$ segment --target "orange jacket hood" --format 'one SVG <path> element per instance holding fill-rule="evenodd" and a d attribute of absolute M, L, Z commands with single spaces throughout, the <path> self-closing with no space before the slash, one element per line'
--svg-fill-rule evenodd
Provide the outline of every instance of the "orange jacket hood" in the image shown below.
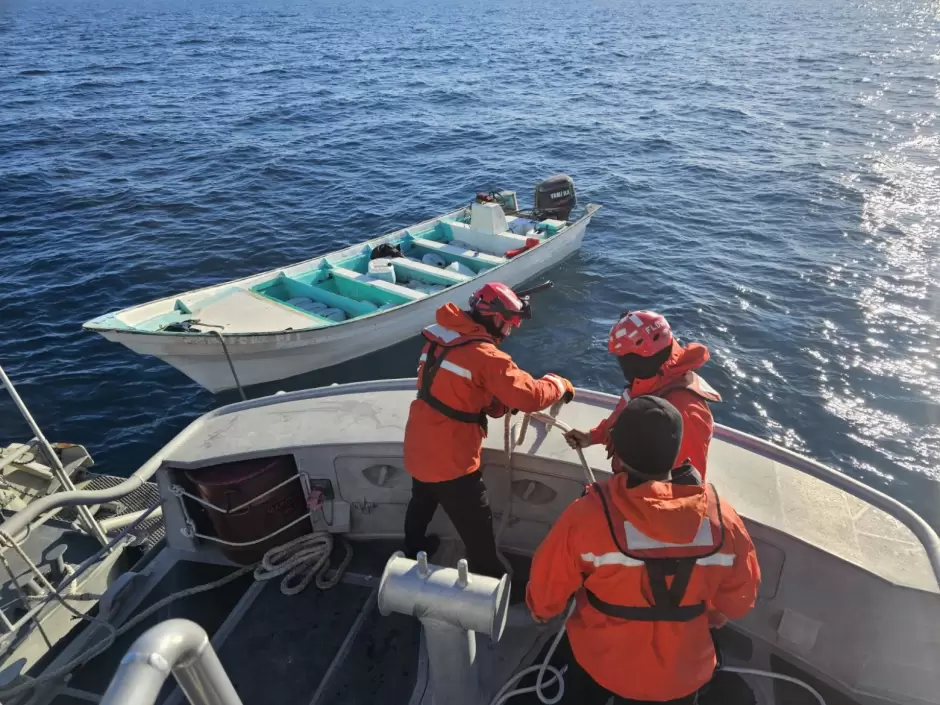
<path fill-rule="evenodd" d="M 462 310 L 452 303 L 447 303 L 436 310 L 436 322 L 440 325 L 462 335 L 476 337 L 485 337 L 492 340 L 492 337 L 485 327 L 473 320 L 468 313 Z"/>
<path fill-rule="evenodd" d="M 626 519 L 645 535 L 657 540 L 670 543 L 691 543 L 699 529 L 707 511 L 707 496 L 703 486 L 677 484 L 670 482 L 647 482 L 635 487 L 627 488 L 627 473 L 617 473 L 607 482 L 614 503 Z"/>
<path fill-rule="evenodd" d="M 686 347 L 681 346 L 678 342 L 673 342 L 672 353 L 656 376 L 651 378 L 634 380 L 630 389 L 630 396 L 634 397 L 654 392 L 686 374 L 687 372 L 697 370 L 706 364 L 710 358 L 709 350 L 703 345 L 696 343 L 691 343 Z"/>

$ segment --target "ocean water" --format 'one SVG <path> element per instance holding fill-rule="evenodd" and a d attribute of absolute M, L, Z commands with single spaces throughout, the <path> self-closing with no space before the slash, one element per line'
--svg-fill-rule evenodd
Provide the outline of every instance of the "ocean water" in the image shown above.
<path fill-rule="evenodd" d="M 520 363 L 534 372 L 559 371 L 579 384 L 617 393 L 623 382 L 605 347 L 605 333 L 621 310 L 645 307 L 664 311 L 683 340 L 705 342 L 713 356 L 704 374 L 726 399 L 713 410 L 719 421 L 799 450 L 898 497 L 937 521 L 940 450 L 940 270 L 940 5 L 934 0 L 508 0 L 264 0 L 6 0 L 0 14 L 0 358 L 50 438 L 86 443 L 104 471 L 126 475 L 193 418 L 235 396 L 212 396 L 154 358 L 143 358 L 80 329 L 81 322 L 106 311 L 290 263 L 435 215 L 485 189 L 516 188 L 527 198 L 537 180 L 561 170 L 574 176 L 582 200 L 605 205 L 589 229 L 582 252 L 550 272 L 557 287 L 536 302 L 536 318 L 507 344 Z M 414 373 L 416 341 L 264 390 Z M 0 401 L 0 439 L 12 441 L 28 434 L 5 398 Z"/>

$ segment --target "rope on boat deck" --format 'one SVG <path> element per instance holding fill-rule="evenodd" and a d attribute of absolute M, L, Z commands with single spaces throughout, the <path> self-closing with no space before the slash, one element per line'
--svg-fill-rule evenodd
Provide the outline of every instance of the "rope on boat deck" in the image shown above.
<path fill-rule="evenodd" d="M 550 662 L 565 632 L 565 624 L 574 611 L 576 603 L 572 598 L 561 627 L 558 631 L 545 657 L 542 662 L 524 669 L 511 677 L 502 687 L 493 698 L 490 705 L 502 705 L 507 701 L 516 696 L 534 692 L 543 705 L 554 705 L 562 699 L 565 691 L 564 675 L 567 670 L 567 665 L 560 667 L 553 666 Z M 526 676 L 538 672 L 535 685 L 511 690 L 513 686 Z M 552 686 L 558 687 L 554 696 L 545 696 L 544 689 Z M 551 678 L 545 682 L 544 678 L 546 673 L 550 673 Z"/>
<path fill-rule="evenodd" d="M 66 601 L 87 599 L 87 595 L 62 596 L 45 578 L 19 544 L 0 530 L 0 542 L 14 549 L 30 570 L 38 576 L 52 597 L 77 618 L 92 623 L 89 638 L 96 626 L 107 629 L 110 634 L 76 658 L 53 671 L 25 681 L 11 688 L 0 690 L 0 697 L 3 701 L 47 683 L 61 679 L 67 683 L 70 673 L 108 650 L 118 638 L 164 607 L 181 599 L 222 587 L 253 571 L 255 580 L 264 581 L 286 573 L 281 585 L 281 593 L 291 596 L 303 591 L 314 577 L 318 588 L 326 590 L 339 583 L 353 556 L 352 548 L 348 541 L 342 539 L 346 554 L 331 578 L 325 579 L 333 546 L 332 535 L 326 534 L 329 540 L 325 541 L 321 531 L 306 535 L 268 551 L 259 565 L 244 566 L 214 581 L 176 592 L 160 600 L 118 628 L 105 619 L 79 612 Z M 302 574 L 301 583 L 291 586 L 289 581 Z"/>
<path fill-rule="evenodd" d="M 344 557 L 331 578 L 325 578 L 334 544 L 333 535 L 323 529 L 294 539 L 284 544 L 271 549 L 265 553 L 260 564 L 254 569 L 254 580 L 265 581 L 284 575 L 280 587 L 281 594 L 289 596 L 301 593 L 313 579 L 317 587 L 323 590 L 331 588 L 339 583 L 353 557 L 352 547 L 346 539 L 340 538 L 345 551 Z M 296 584 L 291 584 L 296 578 L 300 578 Z"/>

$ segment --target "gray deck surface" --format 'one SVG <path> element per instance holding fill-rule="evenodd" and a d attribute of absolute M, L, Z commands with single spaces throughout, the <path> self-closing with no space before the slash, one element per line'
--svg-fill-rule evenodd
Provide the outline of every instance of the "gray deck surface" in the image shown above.
<path fill-rule="evenodd" d="M 215 632 L 252 582 L 251 575 L 246 575 L 218 589 L 184 598 L 165 607 L 116 640 L 112 647 L 85 666 L 75 670 L 69 683 L 71 687 L 96 693 L 103 694 L 123 657 L 135 639 L 152 626 L 171 618 L 185 618 L 199 623 L 211 635 Z M 218 579 L 232 571 L 231 567 L 184 561 L 175 565 L 141 605 L 139 612 L 172 593 Z M 77 705 L 88 701 L 61 695 L 54 700 L 54 705 Z M 168 683 L 163 690 L 164 696 L 173 690 L 172 683 Z"/>
<path fill-rule="evenodd" d="M 272 581 L 264 589 L 219 652 L 219 656 L 244 703 L 268 703 L 272 705 L 308 703 L 330 666 L 371 593 L 371 588 L 345 584 L 326 591 L 310 588 L 297 596 L 283 596 L 276 581 Z"/>
<path fill-rule="evenodd" d="M 309 704 L 318 691 L 320 705 L 347 703 L 407 703 L 415 684 L 420 637 L 420 625 L 417 620 L 400 615 L 381 617 L 371 597 L 375 587 L 344 582 L 325 592 L 311 586 L 301 594 L 287 597 L 281 593 L 278 580 L 272 580 L 254 601 L 219 651 L 220 658 L 244 702 L 280 705 Z M 396 541 L 354 542 L 354 557 L 347 570 L 350 577 L 373 576 L 376 586 L 389 556 L 400 547 Z M 333 567 L 343 558 L 344 551 L 337 545 L 332 558 Z M 345 643 L 345 656 L 340 655 Z"/>
<path fill-rule="evenodd" d="M 285 596 L 280 591 L 279 580 L 272 580 L 254 601 L 219 650 L 219 656 L 243 702 L 271 705 L 309 704 L 317 693 L 319 705 L 338 704 L 407 703 L 414 688 L 418 665 L 420 622 L 402 615 L 380 616 L 372 596 L 375 587 L 344 582 L 329 590 L 321 591 L 312 586 L 299 595 Z M 350 577 L 374 576 L 376 586 L 388 558 L 399 546 L 393 540 L 354 543 L 354 558 L 347 570 Z M 338 546 L 333 555 L 334 566 L 343 557 L 343 551 Z"/>
<path fill-rule="evenodd" d="M 61 546 L 66 546 L 65 559 L 70 563 L 77 565 L 93 555 L 100 546 L 96 539 L 73 530 L 67 523 L 58 519 L 53 519 L 44 524 L 33 527 L 21 545 L 26 553 L 46 577 L 55 585 L 66 576 L 58 575 L 54 569 L 54 563 L 47 557 L 52 550 Z M 7 550 L 5 554 L 14 575 L 19 579 L 26 579 L 31 573 L 18 553 L 12 550 Z M 0 604 L 8 605 L 18 600 L 18 592 L 3 570 L 0 585 Z M 15 620 L 22 611 L 13 608 L 7 615 Z"/>
<path fill-rule="evenodd" d="M 323 705 L 406 705 L 411 697 L 418 669 L 418 660 L 421 628 L 419 621 L 406 615 L 394 614 L 383 618 L 374 605 L 367 615 L 360 632 L 352 644 L 342 665 L 325 690 L 319 702 Z"/>
<path fill-rule="evenodd" d="M 374 576 L 377 584 L 388 560 L 394 552 L 402 549 L 401 542 L 393 540 L 371 540 L 366 542 L 351 542 L 354 552 L 353 558 L 347 569 L 347 573 Z M 336 546 L 331 557 L 331 566 L 335 567 L 342 559 L 344 554 L 340 546 Z"/>
<path fill-rule="evenodd" d="M 296 596 L 283 596 L 277 579 L 265 584 L 218 649 L 221 661 L 245 705 L 407 705 L 415 689 L 420 668 L 421 627 L 419 621 L 404 615 L 380 616 L 373 595 L 388 556 L 399 547 L 395 541 L 355 542 L 355 553 L 345 581 L 323 592 L 312 585 Z M 190 597 L 174 604 L 120 640 L 107 653 L 76 673 L 69 685 L 102 694 L 132 640 L 152 624 L 171 617 L 185 617 L 202 624 L 212 636 L 253 583 L 250 574 L 221 589 Z M 168 593 L 224 576 L 232 568 L 184 561 L 175 566 L 145 603 L 151 604 Z M 736 675 L 723 674 L 701 700 L 702 705 L 751 705 L 756 702 L 753 690 Z M 759 647 L 743 634 L 726 628 L 717 634 L 728 664 L 747 664 Z M 855 705 L 851 701 L 774 655 L 769 662 L 774 671 L 795 675 L 819 687 L 830 705 Z M 810 705 L 815 701 L 799 688 L 785 684 L 769 686 L 774 702 L 796 705 Z M 518 600 L 523 596 L 530 560 L 510 555 L 518 583 Z M 553 662 L 562 666 L 570 656 L 565 639 Z M 162 703 L 182 703 L 178 698 L 168 698 L 174 689 L 171 681 L 163 688 Z M 531 693 L 513 700 L 514 705 L 535 705 L 538 701 Z M 78 705 L 82 700 L 60 695 L 52 705 Z M 570 692 L 558 705 L 584 705 Z M 375 584 L 364 584 L 366 575 L 375 578 Z M 335 550 L 334 561 L 341 559 L 343 551 Z"/>

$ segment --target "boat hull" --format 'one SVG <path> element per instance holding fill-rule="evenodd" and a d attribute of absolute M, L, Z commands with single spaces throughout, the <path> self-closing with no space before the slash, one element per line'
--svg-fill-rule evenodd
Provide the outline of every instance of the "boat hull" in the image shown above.
<path fill-rule="evenodd" d="M 413 337 L 433 321 L 436 309 L 449 301 L 464 307 L 472 293 L 485 283 L 498 281 L 515 286 L 535 277 L 572 255 L 579 249 L 592 215 L 593 210 L 548 241 L 466 282 L 420 300 L 384 313 L 320 329 L 259 334 L 227 335 L 225 341 L 241 385 L 247 386 L 280 380 L 335 365 L 391 346 Z M 168 335 L 133 331 L 101 330 L 101 334 L 108 340 L 122 344 L 139 354 L 155 356 L 174 367 L 201 386 L 214 393 L 236 388 L 235 380 L 219 338 L 202 335 Z"/>

